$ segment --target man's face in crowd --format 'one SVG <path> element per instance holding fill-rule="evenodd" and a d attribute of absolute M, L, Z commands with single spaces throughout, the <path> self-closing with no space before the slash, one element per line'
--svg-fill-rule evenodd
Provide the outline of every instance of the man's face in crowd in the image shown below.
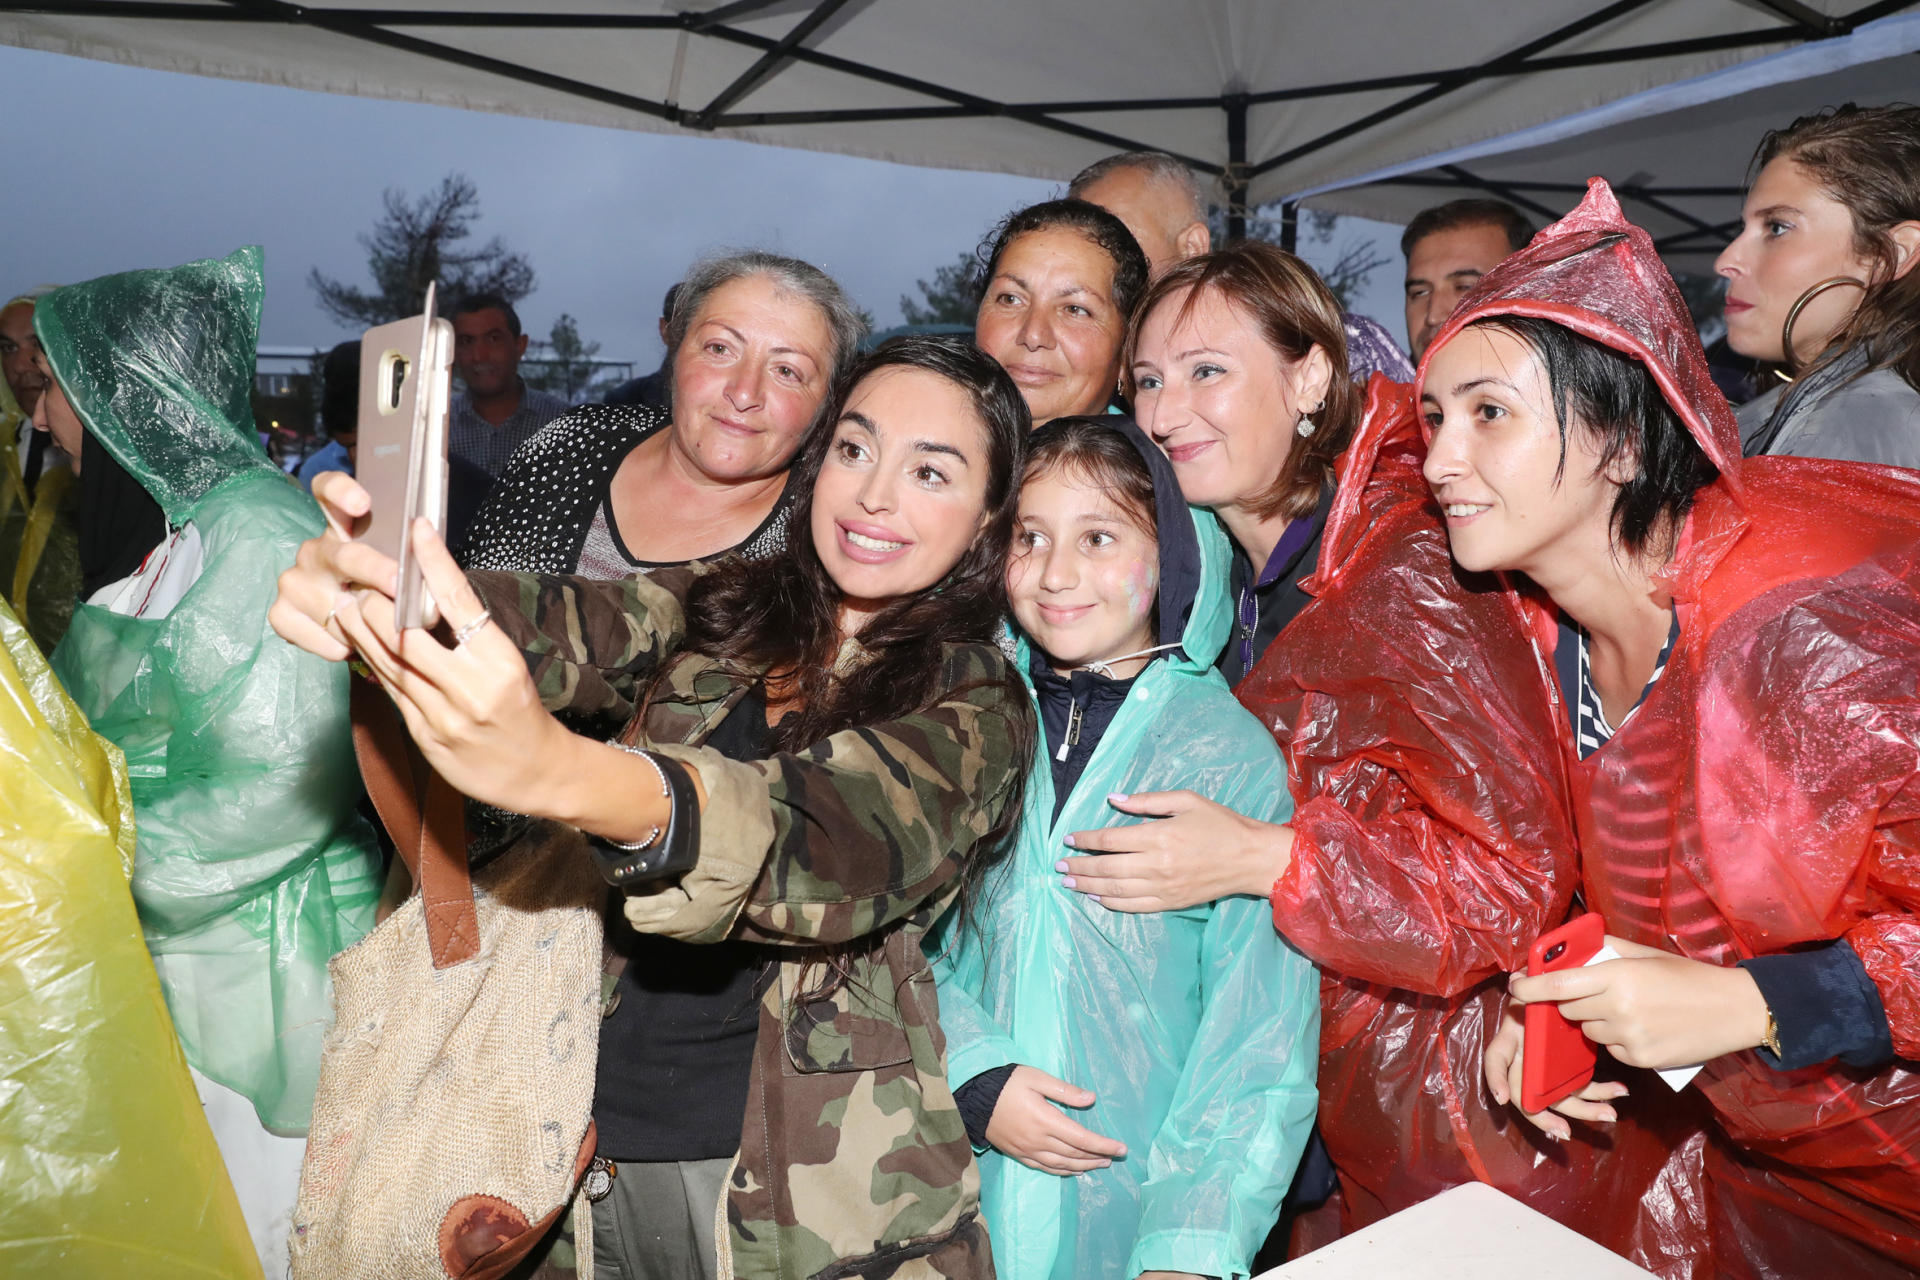
<path fill-rule="evenodd" d="M 1511 252 L 1505 230 L 1492 223 L 1478 223 L 1431 233 L 1413 244 L 1408 259 L 1405 289 L 1406 327 L 1413 359 L 1417 365 L 1429 344 L 1460 302 L 1488 272 Z"/>
<path fill-rule="evenodd" d="M 486 309 L 454 316 L 452 322 L 455 333 L 455 368 L 473 396 L 484 398 L 506 394 L 516 386 L 518 365 L 527 348 L 528 339 L 525 334 L 515 335 L 504 312 L 497 309 Z"/>
<path fill-rule="evenodd" d="M 1147 257 L 1153 277 L 1189 258 L 1206 253 L 1210 247 L 1210 235 L 1204 223 L 1193 221 L 1185 195 L 1171 183 L 1157 178 L 1141 168 L 1120 168 L 1087 185 L 1078 196 L 1112 213 L 1126 225 Z"/>
<path fill-rule="evenodd" d="M 34 356 L 41 349 L 33 328 L 34 303 L 19 302 L 0 310 L 0 369 L 21 410 L 31 417 L 46 380 L 35 367 Z"/>

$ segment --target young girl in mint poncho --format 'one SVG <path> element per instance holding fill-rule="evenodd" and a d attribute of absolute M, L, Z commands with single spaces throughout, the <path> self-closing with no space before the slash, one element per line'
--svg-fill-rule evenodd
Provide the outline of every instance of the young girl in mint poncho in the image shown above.
<path fill-rule="evenodd" d="M 1062 886 L 1056 869 L 1066 833 L 1135 820 L 1108 806 L 1109 794 L 1188 789 L 1262 821 L 1285 821 L 1291 810 L 1283 762 L 1271 736 L 1238 704 L 1211 665 L 1229 636 L 1228 546 L 1212 515 L 1186 506 L 1168 462 L 1128 418 L 1061 418 L 1031 437 L 1008 585 L 1018 626 L 1019 661 L 1045 727 L 1013 855 L 991 873 L 970 921 L 947 921 L 935 965 L 952 1084 L 981 1161 L 983 1203 L 1000 1280 L 1132 1280 L 1141 1276 L 1244 1277 L 1276 1217 L 1315 1115 L 1319 1003 L 1316 971 L 1275 932 L 1261 900 L 1236 897 L 1161 915 L 1111 912 Z"/>

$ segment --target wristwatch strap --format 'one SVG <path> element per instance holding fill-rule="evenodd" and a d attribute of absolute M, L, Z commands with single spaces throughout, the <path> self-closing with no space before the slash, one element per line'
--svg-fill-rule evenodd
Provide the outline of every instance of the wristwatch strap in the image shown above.
<path fill-rule="evenodd" d="M 684 874 L 697 860 L 699 837 L 699 802 L 690 774 L 679 762 L 651 753 L 643 753 L 664 779 L 671 811 L 665 831 L 641 845 L 624 844 L 588 833 L 587 841 L 602 877 L 616 887 L 624 889 Z"/>

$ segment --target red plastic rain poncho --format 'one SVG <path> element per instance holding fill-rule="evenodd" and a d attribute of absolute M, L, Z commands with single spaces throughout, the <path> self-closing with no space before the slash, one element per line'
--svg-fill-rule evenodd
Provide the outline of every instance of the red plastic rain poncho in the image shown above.
<path fill-rule="evenodd" d="M 1608 1147 L 1550 1141 L 1517 1113 L 1497 1109 L 1483 1086 L 1482 1057 L 1504 1008 L 1505 974 L 1523 966 L 1532 940 L 1566 919 L 1578 875 L 1567 762 L 1555 730 L 1564 716 L 1517 599 L 1493 580 L 1459 574 L 1420 468 L 1426 452 L 1407 387 L 1374 378 L 1361 431 L 1346 455 L 1309 602 L 1237 689 L 1240 699 L 1274 731 L 1286 752 L 1296 805 L 1293 860 L 1273 891 L 1275 927 L 1324 968 L 1320 1126 L 1342 1183 L 1345 1229 L 1355 1229 L 1466 1181 L 1484 1180 L 1666 1277 L 1706 1275 L 1698 1174 L 1702 1133 L 1672 1101 L 1611 1135 Z M 1637 1100 L 1663 1088 L 1649 1073 L 1630 1073 Z"/>
<path fill-rule="evenodd" d="M 1687 311 L 1645 232 L 1628 224 L 1605 184 L 1596 181 L 1583 205 L 1489 275 L 1435 340 L 1435 350 L 1466 324 L 1503 313 L 1543 317 L 1635 357 L 1647 366 L 1722 475 L 1698 497 L 1668 572 L 1682 630 L 1664 674 L 1631 720 L 1572 773 L 1586 898 L 1614 934 L 1717 965 L 1844 938 L 1860 956 L 1886 1007 L 1896 1064 L 1876 1072 L 1837 1064 L 1778 1073 L 1747 1051 L 1712 1060 L 1697 1079 L 1720 1132 L 1708 1159 L 1710 1216 L 1721 1269 L 1766 1277 L 1909 1275 L 1920 1268 L 1920 1000 L 1920 590 L 1920 472 L 1798 458 L 1741 459 L 1733 414 L 1711 381 Z M 1545 602 L 1526 600 L 1539 646 L 1550 651 L 1556 622 Z M 1570 761 L 1574 749 L 1563 714 L 1553 720 Z"/>

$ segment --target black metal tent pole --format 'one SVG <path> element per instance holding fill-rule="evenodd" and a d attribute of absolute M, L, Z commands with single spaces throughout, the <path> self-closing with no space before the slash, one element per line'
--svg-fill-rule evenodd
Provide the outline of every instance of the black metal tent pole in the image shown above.
<path fill-rule="evenodd" d="M 783 68 L 791 58 L 795 49 L 845 4 L 847 0 L 820 0 L 813 10 L 770 50 L 764 53 L 751 67 L 723 89 L 694 117 L 687 122 L 690 127 L 710 129 L 715 118 Z M 743 3 L 758 4 L 761 0 L 743 0 Z"/>
<path fill-rule="evenodd" d="M 1486 192 L 1533 211 L 1552 221 L 1564 213 L 1529 198 L 1525 193 L 1532 192 L 1580 197 L 1586 190 L 1585 183 L 1487 179 L 1458 166 L 1450 165 L 1441 167 L 1440 175 L 1403 175 L 1372 184 L 1458 191 L 1478 190 Z M 1669 202 L 1677 198 L 1739 199 L 1745 195 L 1744 188 L 1728 186 L 1691 186 L 1657 187 L 1623 184 L 1612 187 L 1620 199 L 1640 203 L 1690 227 L 1689 231 L 1675 235 L 1690 238 L 1713 236 L 1725 242 L 1740 222 L 1713 224 Z"/>
<path fill-rule="evenodd" d="M 1552 221 L 1558 219 L 1562 214 L 1536 201 L 1519 189 L 1494 179 L 1482 178 L 1457 165 L 1441 165 L 1441 172 L 1458 179 L 1463 183 L 1486 191 L 1517 206 L 1531 211 Z"/>
<path fill-rule="evenodd" d="M 1226 205 L 1226 235 L 1230 243 L 1245 238 L 1248 208 L 1247 127 L 1248 103 L 1246 94 L 1237 94 L 1224 101 L 1229 160 L 1222 174 L 1223 189 Z"/>

